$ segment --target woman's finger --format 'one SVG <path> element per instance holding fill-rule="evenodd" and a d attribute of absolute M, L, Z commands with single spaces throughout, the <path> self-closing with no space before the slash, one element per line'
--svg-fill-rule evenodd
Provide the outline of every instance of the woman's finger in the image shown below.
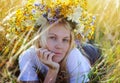
<path fill-rule="evenodd" d="M 41 48 L 40 50 L 39 48 L 39 51 L 40 55 L 39 53 L 40 58 L 44 58 L 44 53 L 48 51 L 49 50 Z"/>
<path fill-rule="evenodd" d="M 55 52 L 54 54 L 53 52 L 49 54 L 48 59 L 50 61 L 54 61 L 52 59 L 55 54 Z"/>
<path fill-rule="evenodd" d="M 44 60 L 48 60 L 48 58 L 51 53 L 50 51 L 45 51 L 43 54 L 43 58 Z"/>

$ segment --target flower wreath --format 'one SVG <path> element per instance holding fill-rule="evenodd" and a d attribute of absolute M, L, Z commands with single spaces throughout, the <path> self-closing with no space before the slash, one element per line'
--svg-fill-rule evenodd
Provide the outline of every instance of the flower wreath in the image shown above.
<path fill-rule="evenodd" d="M 89 39 L 93 38 L 93 36 L 95 29 L 95 16 L 93 16 L 87 12 L 87 1 L 85 0 L 28 0 L 24 6 L 23 7 L 18 9 L 15 14 L 11 19 L 10 17 L 9 24 L 9 28 L 8 32 L 13 34 L 13 33 L 17 35 L 22 34 L 24 34 L 21 32 L 27 32 L 31 30 L 33 30 L 32 32 L 34 32 L 33 28 L 34 26 L 34 24 L 40 15 L 41 15 L 47 19 L 50 23 L 52 23 L 56 21 L 60 18 L 62 17 L 68 20 L 69 21 L 76 23 L 76 28 L 74 30 L 75 33 L 78 34 L 80 33 L 82 35 L 86 38 L 90 38 Z"/>

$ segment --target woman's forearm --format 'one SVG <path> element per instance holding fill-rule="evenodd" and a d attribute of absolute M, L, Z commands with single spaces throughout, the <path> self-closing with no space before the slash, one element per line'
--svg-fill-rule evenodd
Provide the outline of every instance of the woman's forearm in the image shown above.
<path fill-rule="evenodd" d="M 49 69 L 44 81 L 44 83 L 55 83 L 56 82 L 56 78 L 58 74 L 59 70 L 60 69 L 55 70 L 51 69 Z"/>

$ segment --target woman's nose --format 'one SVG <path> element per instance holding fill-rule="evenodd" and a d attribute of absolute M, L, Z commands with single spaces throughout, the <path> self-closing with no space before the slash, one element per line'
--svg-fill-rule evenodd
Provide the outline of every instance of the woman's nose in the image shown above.
<path fill-rule="evenodd" d="M 63 46 L 63 42 L 59 40 L 55 43 L 57 44 L 54 46 L 58 49 L 62 48 Z"/>

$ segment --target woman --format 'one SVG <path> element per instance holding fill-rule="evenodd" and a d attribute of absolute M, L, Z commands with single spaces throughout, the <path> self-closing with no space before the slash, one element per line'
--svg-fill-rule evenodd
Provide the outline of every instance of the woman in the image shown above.
<path fill-rule="evenodd" d="M 45 18 L 43 17 L 41 17 L 35 27 L 39 27 L 37 38 L 34 43 L 35 43 L 34 46 L 33 46 L 24 52 L 23 52 L 19 58 L 19 65 L 21 73 L 20 74 L 18 79 L 22 82 L 33 83 L 37 83 L 41 82 L 48 83 L 57 83 L 55 82 L 61 83 L 59 82 L 64 83 L 68 82 L 71 83 L 77 83 L 88 82 L 89 80 L 87 74 L 89 73 L 90 69 L 90 63 L 87 58 L 83 56 L 79 50 L 74 46 L 74 37 L 72 28 L 73 28 L 70 23 L 66 20 L 62 18 L 58 20 L 52 24 Z M 38 71 L 40 71 L 40 74 L 38 74 Z"/>

